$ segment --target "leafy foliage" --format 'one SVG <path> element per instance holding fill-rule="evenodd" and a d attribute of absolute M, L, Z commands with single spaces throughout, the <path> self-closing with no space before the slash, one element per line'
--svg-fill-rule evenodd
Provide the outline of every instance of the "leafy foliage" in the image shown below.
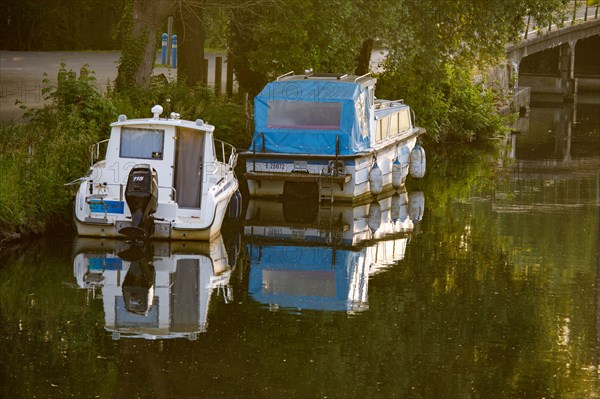
<path fill-rule="evenodd" d="M 501 129 L 501 122 L 492 105 L 501 102 L 500 93 L 485 89 L 486 82 L 475 83 L 478 72 L 502 60 L 506 44 L 518 39 L 528 14 L 541 23 L 562 16 L 568 4 L 568 0 L 495 0 L 480 2 L 465 0 L 410 0 L 378 3 L 376 7 L 362 0 L 316 2 L 311 0 L 300 0 L 289 4 L 263 5 L 263 9 L 236 13 L 232 18 L 230 44 L 237 76 L 242 89 L 254 95 L 271 79 L 290 70 L 300 72 L 310 67 L 319 72 L 352 72 L 362 44 L 374 39 L 387 53 L 379 79 L 378 97 L 403 98 L 416 110 L 420 122 L 434 140 L 467 141 L 488 137 Z"/>
<path fill-rule="evenodd" d="M 138 88 L 139 95 L 132 97 L 118 92 L 111 88 L 103 96 L 97 87 L 94 73 L 84 66 L 78 75 L 63 64 L 57 74 L 58 85 L 53 85 L 45 75 L 43 92 L 46 104 L 43 108 L 27 110 L 26 115 L 31 121 L 26 125 L 2 125 L 0 131 L 0 239 L 26 233 L 43 231 L 48 223 L 67 223 L 71 216 L 71 191 L 64 184 L 82 176 L 89 167 L 89 145 L 108 137 L 110 123 L 116 120 L 118 114 L 123 113 L 132 118 L 150 116 L 149 111 L 154 104 L 165 104 L 168 111 L 177 111 L 183 118 L 192 119 L 202 118 L 217 126 L 215 135 L 238 146 L 246 146 L 244 133 L 245 119 L 242 106 L 234 103 L 225 103 L 204 86 L 192 90 L 182 82 L 169 82 L 157 80 L 147 89 Z"/>

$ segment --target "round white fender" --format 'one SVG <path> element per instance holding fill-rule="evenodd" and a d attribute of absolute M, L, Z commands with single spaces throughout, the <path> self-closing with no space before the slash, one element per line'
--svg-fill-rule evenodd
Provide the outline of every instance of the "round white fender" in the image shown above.
<path fill-rule="evenodd" d="M 422 219 L 424 211 L 424 204 L 425 200 L 423 192 L 419 191 L 415 192 L 412 192 L 408 195 L 409 199 L 409 216 L 413 223 L 417 223 Z"/>
<path fill-rule="evenodd" d="M 426 169 L 426 156 L 425 151 L 422 147 L 417 144 L 413 149 L 410 154 L 410 173 L 412 177 L 416 178 L 420 178 L 424 177 Z"/>
<path fill-rule="evenodd" d="M 376 196 L 381 193 L 383 188 L 383 177 L 381 169 L 378 166 L 376 161 L 375 161 L 371 170 L 369 173 L 369 177 L 370 189 L 371 193 Z"/>
<path fill-rule="evenodd" d="M 395 190 L 397 190 L 402 186 L 403 182 L 403 176 L 402 165 L 397 158 L 396 159 L 393 163 L 392 168 L 392 185 Z"/>
<path fill-rule="evenodd" d="M 381 212 L 381 207 L 378 201 L 374 200 L 369 206 L 368 219 L 368 225 L 372 233 L 378 230 L 381 224 L 382 217 Z"/>
<path fill-rule="evenodd" d="M 396 221 L 405 222 L 408 215 L 408 196 L 406 192 L 396 193 L 391 197 L 391 216 L 393 221 L 396 222 Z"/>

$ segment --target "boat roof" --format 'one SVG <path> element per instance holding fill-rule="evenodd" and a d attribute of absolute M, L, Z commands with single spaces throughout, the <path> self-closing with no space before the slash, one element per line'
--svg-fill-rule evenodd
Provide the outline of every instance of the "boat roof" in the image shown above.
<path fill-rule="evenodd" d="M 159 113 L 162 113 L 162 107 L 156 106 L 160 108 L 158 109 L 153 108 L 154 117 L 150 118 L 129 119 L 124 115 L 119 115 L 118 121 L 111 123 L 111 127 L 142 125 L 148 125 L 146 124 L 180 127 L 209 133 L 213 133 L 215 128 L 214 126 L 204 122 L 201 118 L 194 121 L 180 119 L 179 114 L 175 113 L 171 113 L 170 118 L 161 118 Z"/>
<path fill-rule="evenodd" d="M 280 76 L 276 80 L 276 82 L 295 81 L 306 81 L 304 80 L 335 82 L 352 83 L 360 85 L 361 87 L 374 85 L 376 83 L 377 79 L 367 74 L 360 76 L 351 74 L 339 73 L 311 73 L 295 75 L 293 71 Z"/>
<path fill-rule="evenodd" d="M 110 125 L 111 127 L 124 126 L 142 125 L 147 124 L 179 127 L 211 133 L 214 131 L 214 126 L 209 124 L 203 123 L 201 126 L 196 123 L 188 120 L 159 118 L 160 119 L 150 118 L 144 118 L 142 119 L 134 119 L 118 122 L 120 121 L 114 122 Z"/>

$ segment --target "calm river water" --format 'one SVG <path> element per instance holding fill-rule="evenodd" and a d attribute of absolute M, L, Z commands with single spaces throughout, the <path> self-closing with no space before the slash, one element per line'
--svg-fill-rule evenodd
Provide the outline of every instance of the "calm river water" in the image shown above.
<path fill-rule="evenodd" d="M 208 244 L 159 243 L 140 249 L 121 241 L 76 239 L 69 235 L 52 235 L 2 257 L 0 271 L 0 396 L 8 398 L 124 397 L 137 398 L 600 398 L 600 261 L 598 254 L 600 222 L 600 106 L 579 104 L 575 107 L 559 105 L 532 105 L 528 132 L 516 135 L 498 151 L 460 147 L 428 152 L 428 176 L 422 181 L 408 181 L 407 191 L 361 207 L 324 207 L 256 201 L 249 202 L 243 224 L 228 227 L 219 238 Z"/>

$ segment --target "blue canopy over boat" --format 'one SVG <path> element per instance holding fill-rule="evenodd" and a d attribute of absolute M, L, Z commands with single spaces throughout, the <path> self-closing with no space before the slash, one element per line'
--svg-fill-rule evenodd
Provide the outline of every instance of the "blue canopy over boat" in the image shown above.
<path fill-rule="evenodd" d="M 362 292 L 364 280 L 369 277 L 361 273 L 364 263 L 364 253 L 357 251 L 336 249 L 329 247 L 298 247 L 282 245 L 274 245 L 264 246 L 250 243 L 248 250 L 251 255 L 251 266 L 248 291 L 256 301 L 266 304 L 276 304 L 281 307 L 303 309 L 338 311 L 345 311 L 361 305 L 365 307 L 366 303 L 356 302 L 359 298 L 366 298 L 366 293 Z"/>
<path fill-rule="evenodd" d="M 263 150 L 263 140 L 260 134 L 264 135 L 264 148 L 266 152 L 299 154 L 315 154 L 336 155 L 336 141 L 339 137 L 339 155 L 349 155 L 365 150 L 369 147 L 368 111 L 367 94 L 368 87 L 355 82 L 327 80 L 296 79 L 271 82 L 255 97 L 255 129 L 253 142 L 258 152 Z"/>

